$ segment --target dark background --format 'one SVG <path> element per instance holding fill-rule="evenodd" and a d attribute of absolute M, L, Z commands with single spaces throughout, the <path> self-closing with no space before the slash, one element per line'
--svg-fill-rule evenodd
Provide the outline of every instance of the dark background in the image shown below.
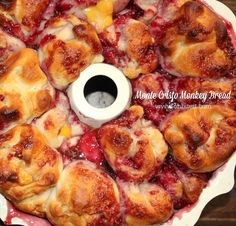
<path fill-rule="evenodd" d="M 232 9 L 235 14 L 236 14 L 236 0 L 217 0 L 221 2 L 222 2 L 230 8 Z"/>
<path fill-rule="evenodd" d="M 230 193 L 223 195 L 219 196 L 211 201 L 205 208 L 202 214 L 200 219 L 196 225 L 197 226 L 236 226 L 236 184 L 233 189 Z M 220 1 L 227 5 L 234 13 L 236 16 L 236 0 L 218 0 Z M 236 170 L 235 172 L 235 181 L 236 179 Z"/>

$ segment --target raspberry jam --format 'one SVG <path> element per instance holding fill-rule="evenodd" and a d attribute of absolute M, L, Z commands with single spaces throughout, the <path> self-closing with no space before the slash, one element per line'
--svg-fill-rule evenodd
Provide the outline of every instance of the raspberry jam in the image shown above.
<path fill-rule="evenodd" d="M 84 134 L 80 140 L 77 147 L 78 151 L 83 153 L 87 160 L 88 160 L 97 164 L 98 165 L 102 165 L 102 164 L 104 160 L 104 156 L 103 156 L 101 148 L 98 143 L 97 138 L 97 130 L 93 130 Z"/>

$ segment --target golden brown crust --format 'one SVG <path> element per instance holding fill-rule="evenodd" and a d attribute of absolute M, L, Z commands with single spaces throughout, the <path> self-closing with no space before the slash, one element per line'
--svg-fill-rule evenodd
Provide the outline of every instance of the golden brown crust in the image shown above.
<path fill-rule="evenodd" d="M 62 93 L 58 92 L 56 95 L 55 106 L 38 118 L 33 123 L 45 137 L 49 145 L 54 148 L 59 148 L 60 152 L 68 156 L 74 157 L 76 158 L 79 153 L 72 149 L 77 145 L 80 138 L 88 128 L 83 124 L 79 120 L 75 114 L 71 111 L 68 98 Z"/>
<path fill-rule="evenodd" d="M 53 85 L 57 88 L 66 87 L 68 84 L 77 79 L 81 71 L 87 66 L 88 66 L 90 61 L 91 61 L 91 57 L 89 53 L 90 49 L 79 43 L 75 41 L 69 41 L 66 43 L 59 40 L 55 40 L 48 44 L 46 48 L 47 54 L 49 56 L 47 60 L 48 61 L 47 65 L 50 76 L 53 81 Z"/>
<path fill-rule="evenodd" d="M 152 37 L 148 28 L 146 25 L 140 22 L 137 23 L 129 21 L 128 25 L 124 32 L 125 37 L 126 35 L 127 43 L 127 53 L 129 57 L 137 62 L 141 69 L 140 73 L 145 74 L 149 73 L 155 70 L 158 64 L 158 59 L 156 54 L 155 53 L 153 43 L 153 37 Z M 128 68 L 127 73 L 129 73 L 129 69 Z"/>
<path fill-rule="evenodd" d="M 68 129 L 68 135 L 72 134 L 71 133 L 71 129 L 70 126 L 68 122 L 69 112 L 69 102 L 67 98 L 61 93 L 56 95 L 58 95 L 58 101 L 56 101 L 55 106 L 55 107 L 46 112 L 40 117 L 36 120 L 34 124 L 45 137 L 47 140 L 50 146 L 54 148 L 59 148 L 64 140 L 66 138 L 61 134 L 61 130 L 67 125 Z"/>
<path fill-rule="evenodd" d="M 50 0 L 12 0 L 8 1 L 1 1 L 0 6 L 0 13 L 5 19 L 9 19 L 19 25 L 25 34 L 29 33 L 36 30 L 40 24 L 42 17 L 43 14 L 46 10 L 50 2 Z"/>
<path fill-rule="evenodd" d="M 75 226 L 80 225 L 102 225 L 107 226 L 116 225 L 120 225 L 120 215 L 119 194 L 118 189 L 114 181 L 105 173 L 97 168 L 93 163 L 86 161 L 78 161 L 71 164 L 65 168 L 55 189 L 49 199 L 47 206 L 47 218 L 54 224 L 60 226 L 71 225 Z"/>
<path fill-rule="evenodd" d="M 228 108 L 221 106 L 214 105 L 207 107 L 201 107 L 193 108 L 184 112 L 171 116 L 164 125 L 164 136 L 172 148 L 174 156 L 192 170 L 196 172 L 207 172 L 212 171 L 223 164 L 230 156 L 235 151 L 236 145 L 236 112 Z"/>
<path fill-rule="evenodd" d="M 136 181 L 142 181 L 150 179 L 163 162 L 167 153 L 168 148 L 159 130 L 155 128 L 147 121 L 142 118 L 144 113 L 142 107 L 138 106 L 133 106 L 123 114 L 120 118 L 101 127 L 99 131 L 99 140 L 107 160 L 118 175 L 121 178 L 125 180 Z"/>
<path fill-rule="evenodd" d="M 174 204 L 174 209 L 181 209 L 187 205 L 195 203 L 198 199 L 203 189 L 207 184 L 207 175 L 201 174 L 192 173 L 174 160 L 173 156 L 169 155 L 166 160 L 161 169 L 158 173 L 157 178 L 157 183 L 159 184 L 170 194 Z"/>
<path fill-rule="evenodd" d="M 52 100 L 53 100 L 54 92 L 53 88 L 49 85 L 48 81 L 44 73 L 40 69 L 38 61 L 37 56 L 34 50 L 25 48 L 19 51 L 10 55 L 6 60 L 0 63 L 0 93 L 1 97 L 0 106 L 0 131 L 14 125 L 29 122 L 34 118 L 39 116 L 50 108 Z"/>
<path fill-rule="evenodd" d="M 73 31 L 78 39 L 81 40 L 85 41 L 90 47 L 93 54 L 98 54 L 102 52 L 102 47 L 97 35 L 96 34 L 96 33 L 93 26 L 89 24 L 84 23 L 80 23 L 82 24 L 76 25 L 73 27 Z"/>
<path fill-rule="evenodd" d="M 101 54 L 102 50 L 101 44 L 99 40 L 95 30 L 91 25 L 84 21 L 74 16 L 70 15 L 71 16 L 57 17 L 53 18 L 48 24 L 42 35 L 39 52 L 39 56 L 42 66 L 52 80 L 53 85 L 58 89 L 62 89 L 66 88 L 69 84 L 77 79 L 82 71 L 88 66 L 93 63 L 103 62 L 103 58 Z"/>
<path fill-rule="evenodd" d="M 160 224 L 168 220 L 172 214 L 173 208 L 173 204 L 170 195 L 163 189 L 159 186 L 155 184 L 147 183 L 140 184 L 138 185 L 131 183 L 120 181 L 118 181 L 119 188 L 123 199 L 125 216 L 125 221 L 126 225 L 130 225 L 134 226 Z"/>
<path fill-rule="evenodd" d="M 21 210 L 36 215 L 41 216 L 45 216 L 45 203 L 49 196 L 50 190 L 56 184 L 62 169 L 62 163 L 61 156 L 56 151 L 49 147 L 42 135 L 38 131 L 36 128 L 29 125 L 21 125 L 23 126 L 18 126 L 4 134 L 0 134 L 0 150 L 1 154 L 0 159 L 0 191 Z"/>
<path fill-rule="evenodd" d="M 114 21 L 114 23 L 103 31 L 100 36 L 103 41 L 104 55 L 107 62 L 115 65 L 122 70 L 127 77 L 131 79 L 138 77 L 141 74 L 151 73 L 157 68 L 158 64 L 158 57 L 156 51 L 154 47 L 154 39 L 151 34 L 148 27 L 143 23 L 139 21 L 121 16 Z"/>
<path fill-rule="evenodd" d="M 184 172 L 178 171 L 177 173 L 180 181 L 181 181 L 184 193 L 184 194 L 190 203 L 196 203 L 203 189 L 206 185 L 207 184 L 206 181 L 202 180 L 199 178 L 193 175 L 189 175 L 182 173 Z"/>
<path fill-rule="evenodd" d="M 165 36 L 160 47 L 161 58 L 162 66 L 170 72 L 177 76 L 210 77 L 218 77 L 226 75 L 235 67 L 234 59 L 235 57 L 235 51 L 232 51 L 233 47 L 230 39 L 227 33 L 226 25 L 224 23 L 217 15 L 201 3 L 194 1 L 188 1 L 180 8 L 176 15 L 173 25 L 168 28 Z"/>
<path fill-rule="evenodd" d="M 28 31 L 35 28 L 35 26 L 38 26 L 42 15 L 45 10 L 50 2 L 50 0 L 18 0 L 16 3 L 16 7 L 14 11 L 13 10 L 14 15 L 19 23 L 23 25 L 26 29 Z"/>

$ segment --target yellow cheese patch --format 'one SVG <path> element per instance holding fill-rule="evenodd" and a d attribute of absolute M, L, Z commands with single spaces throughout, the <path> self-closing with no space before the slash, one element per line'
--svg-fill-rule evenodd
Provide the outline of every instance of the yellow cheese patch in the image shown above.
<path fill-rule="evenodd" d="M 60 131 L 60 136 L 63 136 L 67 138 L 71 138 L 72 134 L 71 127 L 68 125 L 66 125 L 62 127 Z"/>
<path fill-rule="evenodd" d="M 113 20 L 112 16 L 113 12 L 113 1 L 111 0 L 99 0 L 96 6 L 92 6 L 85 9 L 85 12 L 89 23 L 91 23 L 96 29 L 98 33 L 102 32 L 104 28 L 105 28 L 112 24 Z"/>

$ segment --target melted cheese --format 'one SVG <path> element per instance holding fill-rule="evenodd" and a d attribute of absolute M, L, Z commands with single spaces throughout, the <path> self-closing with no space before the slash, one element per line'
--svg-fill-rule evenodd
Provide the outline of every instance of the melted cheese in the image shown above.
<path fill-rule="evenodd" d="M 67 139 L 71 138 L 72 134 L 72 132 L 71 128 L 67 123 L 65 126 L 64 125 L 60 131 L 60 135 L 66 137 Z"/>
<path fill-rule="evenodd" d="M 96 29 L 99 33 L 103 31 L 103 29 L 111 25 L 113 21 L 112 17 L 113 11 L 113 4 L 112 0 L 99 0 L 96 6 L 92 6 L 85 9 L 85 13 L 87 17 L 89 23 L 90 23 L 95 26 Z"/>

